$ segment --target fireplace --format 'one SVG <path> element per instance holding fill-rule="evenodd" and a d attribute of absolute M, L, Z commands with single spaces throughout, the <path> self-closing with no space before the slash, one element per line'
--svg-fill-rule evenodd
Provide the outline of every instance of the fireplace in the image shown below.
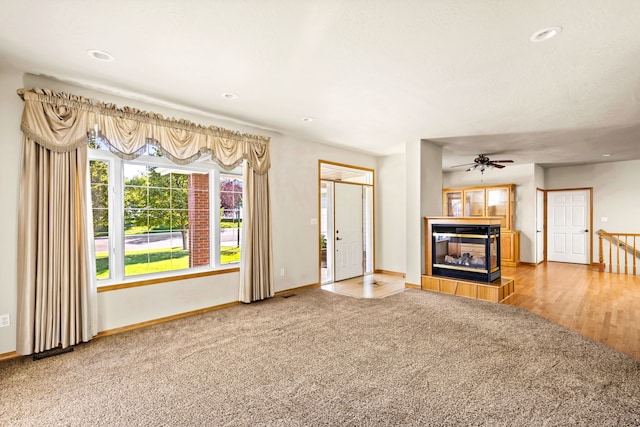
<path fill-rule="evenodd" d="M 482 223 L 480 218 L 477 224 L 471 224 L 467 223 L 461 224 L 450 223 L 446 224 L 430 224 L 431 238 L 431 267 L 431 275 L 442 276 L 481 282 L 492 282 L 500 278 L 500 224 Z"/>

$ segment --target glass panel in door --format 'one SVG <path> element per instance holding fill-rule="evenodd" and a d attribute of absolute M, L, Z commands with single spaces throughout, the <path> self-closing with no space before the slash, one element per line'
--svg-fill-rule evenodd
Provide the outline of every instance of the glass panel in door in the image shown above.
<path fill-rule="evenodd" d="M 462 203 L 462 192 L 447 192 L 446 195 L 446 216 L 459 217 L 463 216 Z"/>
<path fill-rule="evenodd" d="M 487 189 L 487 212 L 488 216 L 496 216 L 501 218 L 501 228 L 508 228 L 507 220 L 508 210 L 508 192 L 506 188 L 500 188 L 496 189 Z"/>
<path fill-rule="evenodd" d="M 484 203 L 485 190 L 469 190 L 464 192 L 465 198 L 465 216 L 471 216 L 469 217 L 477 216 L 481 217 L 485 215 L 484 210 Z"/>

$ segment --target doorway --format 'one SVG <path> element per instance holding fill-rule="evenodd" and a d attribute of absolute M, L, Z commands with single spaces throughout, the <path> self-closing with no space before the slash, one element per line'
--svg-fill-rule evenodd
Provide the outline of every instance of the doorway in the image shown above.
<path fill-rule="evenodd" d="M 373 273 L 374 269 L 373 170 L 369 169 L 323 161 L 319 161 L 320 213 L 319 217 L 320 245 L 320 282 L 324 284 Z"/>
<path fill-rule="evenodd" d="M 585 264 L 591 264 L 592 242 L 591 194 L 593 189 L 576 189 L 572 190 L 547 190 L 547 260 L 552 261 Z"/>

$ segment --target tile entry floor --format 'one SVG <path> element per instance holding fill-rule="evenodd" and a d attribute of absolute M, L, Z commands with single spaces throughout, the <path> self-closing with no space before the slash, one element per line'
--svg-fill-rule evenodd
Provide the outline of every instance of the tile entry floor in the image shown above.
<path fill-rule="evenodd" d="M 368 274 L 370 275 L 361 276 L 327 284 L 321 286 L 321 289 L 339 294 L 356 298 L 363 298 L 380 299 L 401 292 L 405 291 L 405 276 L 385 274 Z"/>

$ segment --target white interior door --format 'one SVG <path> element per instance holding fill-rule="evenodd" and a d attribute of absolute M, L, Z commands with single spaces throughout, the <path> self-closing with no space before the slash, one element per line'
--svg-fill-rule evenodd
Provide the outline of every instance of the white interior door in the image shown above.
<path fill-rule="evenodd" d="M 544 261 L 544 190 L 537 190 L 536 197 L 536 263 L 540 263 Z"/>
<path fill-rule="evenodd" d="M 335 214 L 334 229 L 335 252 L 334 263 L 334 280 L 337 281 L 363 275 L 363 202 L 362 185 L 335 183 L 334 194 L 335 198 L 334 209 Z"/>
<path fill-rule="evenodd" d="M 589 264 L 590 256 L 589 249 L 590 199 L 589 190 L 571 190 L 567 191 L 547 191 L 547 244 L 547 259 L 551 261 L 568 262 L 582 264 Z"/>

